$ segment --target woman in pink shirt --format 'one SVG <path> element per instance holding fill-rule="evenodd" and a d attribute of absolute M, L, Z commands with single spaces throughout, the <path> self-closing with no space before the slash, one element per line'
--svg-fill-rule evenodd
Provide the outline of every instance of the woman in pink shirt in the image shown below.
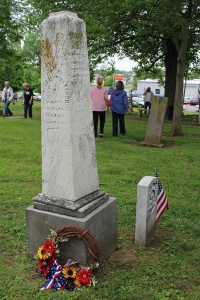
<path fill-rule="evenodd" d="M 103 139 L 105 121 L 106 109 L 106 102 L 108 98 L 108 96 L 107 89 L 102 86 L 103 82 L 103 78 L 99 77 L 97 79 L 97 86 L 92 88 L 91 91 L 92 106 L 93 112 L 93 117 L 94 129 L 95 137 L 97 137 L 98 121 L 99 118 L 100 120 L 100 128 L 99 137 Z"/>

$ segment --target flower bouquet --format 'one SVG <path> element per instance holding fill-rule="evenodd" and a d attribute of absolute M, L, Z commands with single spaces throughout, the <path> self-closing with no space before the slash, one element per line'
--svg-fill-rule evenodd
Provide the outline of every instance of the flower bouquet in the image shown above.
<path fill-rule="evenodd" d="M 46 284 L 39 289 L 42 290 L 47 290 L 52 289 L 59 290 L 66 289 L 70 291 L 93 285 L 94 287 L 97 282 L 95 277 L 94 272 L 99 266 L 98 262 L 87 267 L 82 267 L 79 262 L 68 259 L 67 263 L 63 267 L 59 262 L 57 258 L 59 255 L 58 241 L 56 232 L 51 230 L 51 234 L 45 242 L 38 248 L 37 252 L 37 256 L 39 259 L 38 264 L 38 268 L 37 272 L 43 275 L 46 279 Z M 68 240 L 67 238 L 62 238 L 64 239 L 59 239 L 59 242 L 64 242 Z"/>

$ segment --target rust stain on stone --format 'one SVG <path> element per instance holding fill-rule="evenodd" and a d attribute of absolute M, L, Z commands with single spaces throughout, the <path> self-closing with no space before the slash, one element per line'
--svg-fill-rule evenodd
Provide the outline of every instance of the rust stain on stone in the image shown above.
<path fill-rule="evenodd" d="M 48 70 L 50 74 L 51 73 L 56 69 L 56 62 L 52 52 L 52 48 L 48 38 L 46 40 L 42 40 L 41 45 L 41 56 L 42 56 L 45 63 L 45 68 L 46 66 L 47 72 Z"/>

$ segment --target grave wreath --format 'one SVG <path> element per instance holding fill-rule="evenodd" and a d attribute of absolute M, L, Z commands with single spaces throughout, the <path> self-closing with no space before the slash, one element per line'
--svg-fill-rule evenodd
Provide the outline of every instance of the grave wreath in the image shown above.
<path fill-rule="evenodd" d="M 94 275 L 98 268 L 99 264 L 99 259 L 98 248 L 97 244 L 95 240 L 88 230 L 79 227 L 70 226 L 62 228 L 56 231 L 50 230 L 50 234 L 44 242 L 42 246 L 38 248 L 37 253 L 38 258 L 39 256 L 38 266 L 39 268 L 37 272 L 43 275 L 46 279 L 46 284 L 39 289 L 42 290 L 47 290 L 52 289 L 59 290 L 66 289 L 72 291 L 75 289 L 79 289 L 93 285 L 93 286 L 97 283 L 96 279 Z M 68 259 L 65 265 L 63 267 L 59 262 L 58 257 L 60 253 L 59 246 L 60 243 L 68 241 L 70 237 L 74 237 L 81 238 L 86 244 L 91 258 L 91 262 L 89 266 L 81 266 L 78 261 L 73 261 L 72 259 Z"/>

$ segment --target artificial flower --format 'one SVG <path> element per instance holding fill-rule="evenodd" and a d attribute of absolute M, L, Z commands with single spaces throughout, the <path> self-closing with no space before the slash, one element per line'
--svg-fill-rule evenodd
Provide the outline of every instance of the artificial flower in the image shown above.
<path fill-rule="evenodd" d="M 49 258 L 49 253 L 44 250 L 44 246 L 42 246 L 38 248 L 37 253 L 38 256 L 40 260 L 45 260 Z"/>
<path fill-rule="evenodd" d="M 64 273 L 65 278 L 75 278 L 77 273 L 76 267 L 75 265 L 72 265 L 68 266 L 64 266 L 62 270 L 63 275 Z"/>
<path fill-rule="evenodd" d="M 47 282 L 44 287 L 41 288 L 41 290 L 55 289 L 59 290 L 64 289 L 71 291 L 75 289 L 79 290 L 79 289 L 83 288 L 93 285 L 94 287 L 97 282 L 93 274 L 92 270 L 97 269 L 98 267 L 98 263 L 84 268 L 79 268 L 79 262 L 71 259 L 68 259 L 66 264 L 62 268 L 62 266 L 56 258 L 59 253 L 58 243 L 67 241 L 69 239 L 60 237 L 58 240 L 57 232 L 51 231 L 51 234 L 46 240 L 41 247 L 38 248 L 37 253 L 38 258 L 39 256 L 38 268 L 37 272 L 42 274 L 46 278 Z M 53 284 L 47 286 L 48 281 L 53 279 Z"/>
<path fill-rule="evenodd" d="M 45 241 L 43 245 L 44 251 L 49 253 L 51 255 L 55 253 L 55 250 L 56 248 L 52 240 L 47 240 L 49 241 Z"/>
<path fill-rule="evenodd" d="M 42 260 L 41 259 L 38 263 L 39 269 L 38 271 L 44 275 L 46 277 L 50 269 L 50 267 L 47 263 L 46 261 Z"/>
<path fill-rule="evenodd" d="M 51 256 L 49 259 L 45 260 L 39 260 L 38 264 L 39 268 L 39 270 L 38 271 L 46 277 L 49 271 L 53 265 L 54 261 L 55 261 L 55 257 Z"/>
<path fill-rule="evenodd" d="M 85 268 L 83 268 L 77 273 L 77 277 L 79 281 L 82 285 L 90 285 L 90 284 L 92 273 L 90 269 L 89 270 Z"/>
<path fill-rule="evenodd" d="M 80 287 L 81 285 L 80 281 L 79 280 L 77 276 L 74 282 L 75 286 Z"/>

